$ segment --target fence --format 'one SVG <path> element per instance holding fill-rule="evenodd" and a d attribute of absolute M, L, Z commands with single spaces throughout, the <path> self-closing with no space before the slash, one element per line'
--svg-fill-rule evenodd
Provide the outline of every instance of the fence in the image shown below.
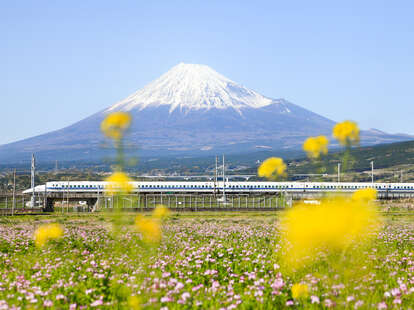
<path fill-rule="evenodd" d="M 23 194 L 18 194 L 14 196 L 10 194 L 4 194 L 0 196 L 0 214 L 3 215 L 9 214 L 11 215 L 16 214 L 37 213 L 41 212 L 41 210 L 44 204 L 44 199 L 43 195 L 35 195 L 35 201 L 34 206 L 31 201 L 31 197 Z"/>
<path fill-rule="evenodd" d="M 162 204 L 173 210 L 191 210 L 195 211 L 199 210 L 236 209 L 244 210 L 259 209 L 280 209 L 292 204 L 291 198 L 283 195 L 249 195 L 245 194 L 237 195 L 229 195 L 224 199 L 222 196 L 189 194 L 148 194 L 144 195 L 133 195 L 101 197 L 97 203 L 97 210 L 111 209 L 116 205 L 123 209 L 145 210 L 155 208 L 157 204 Z"/>

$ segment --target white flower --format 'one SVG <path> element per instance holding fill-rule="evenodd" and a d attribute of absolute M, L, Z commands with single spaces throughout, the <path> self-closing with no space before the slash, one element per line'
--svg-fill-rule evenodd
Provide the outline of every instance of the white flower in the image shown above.
<path fill-rule="evenodd" d="M 318 296 L 311 296 L 310 299 L 311 297 L 311 302 L 312 304 L 315 303 L 319 304 L 320 302 L 320 300 Z"/>

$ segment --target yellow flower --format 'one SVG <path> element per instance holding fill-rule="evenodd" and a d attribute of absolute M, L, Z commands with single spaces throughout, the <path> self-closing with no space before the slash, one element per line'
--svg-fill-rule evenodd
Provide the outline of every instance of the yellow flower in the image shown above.
<path fill-rule="evenodd" d="M 296 283 L 298 284 L 294 284 L 291 289 L 293 299 L 305 298 L 308 297 L 309 291 L 309 289 L 307 285 L 306 284 Z"/>
<path fill-rule="evenodd" d="M 104 134 L 108 137 L 117 140 L 121 139 L 123 135 L 124 131 L 128 129 L 131 123 L 131 117 L 129 113 L 121 112 L 115 112 L 110 114 L 102 121 L 101 125 L 101 129 Z"/>
<path fill-rule="evenodd" d="M 105 181 L 109 183 L 105 186 L 105 190 L 110 194 L 114 194 L 119 192 L 123 193 L 127 193 L 131 192 L 133 187 L 131 183 L 132 181 L 125 173 L 121 172 L 114 172 L 112 175 L 105 180 Z"/>
<path fill-rule="evenodd" d="M 61 226 L 58 224 L 55 223 L 51 224 L 45 224 L 38 227 L 34 233 L 34 237 L 35 245 L 39 247 L 41 247 L 45 245 L 49 240 L 56 239 L 60 238 L 63 234 L 63 230 Z"/>
<path fill-rule="evenodd" d="M 364 188 L 366 189 L 361 189 L 354 192 L 352 196 L 352 200 L 356 201 L 360 201 L 367 202 L 375 200 L 377 196 L 377 190 L 372 188 Z"/>
<path fill-rule="evenodd" d="M 135 220 L 135 226 L 140 233 L 142 234 L 143 238 L 144 241 L 150 243 L 157 243 L 161 241 L 162 236 L 160 223 L 158 219 L 148 218 L 138 215 Z"/>
<path fill-rule="evenodd" d="M 303 145 L 303 149 L 307 154 L 309 158 L 316 159 L 322 154 L 325 155 L 328 153 L 328 146 L 329 142 L 326 136 L 317 136 L 315 137 L 310 137 L 306 139 Z"/>
<path fill-rule="evenodd" d="M 258 175 L 261 177 L 271 178 L 274 174 L 280 176 L 285 174 L 286 168 L 286 164 L 284 163 L 282 158 L 274 157 L 272 157 L 265 160 L 258 169 Z"/>
<path fill-rule="evenodd" d="M 155 209 L 153 213 L 153 216 L 156 218 L 160 218 L 160 219 L 168 217 L 170 213 L 169 209 L 163 205 L 159 204 L 157 204 Z"/>
<path fill-rule="evenodd" d="M 357 245 L 372 238 L 372 233 L 379 229 L 380 219 L 375 207 L 363 200 L 352 200 L 341 197 L 334 197 L 322 200 L 320 205 L 309 206 L 303 203 L 298 204 L 284 214 L 281 221 L 281 234 L 283 259 L 290 267 L 295 268 L 304 266 L 317 260 L 319 251 L 329 252 L 342 251 L 348 249 L 351 244 Z"/>
<path fill-rule="evenodd" d="M 342 122 L 335 125 L 333 129 L 333 136 L 338 140 L 340 144 L 344 146 L 348 146 L 359 143 L 359 128 L 358 126 L 355 122 L 347 120 Z"/>
<path fill-rule="evenodd" d="M 133 295 L 128 298 L 128 303 L 129 309 L 137 310 L 141 309 L 140 302 L 140 298 L 135 295 Z"/>

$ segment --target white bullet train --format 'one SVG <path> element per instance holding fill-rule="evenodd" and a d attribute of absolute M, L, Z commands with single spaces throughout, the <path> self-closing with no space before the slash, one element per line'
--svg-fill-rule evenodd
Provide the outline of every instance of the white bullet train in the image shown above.
<path fill-rule="evenodd" d="M 261 182 L 257 181 L 253 182 L 243 181 L 238 182 L 232 181 L 225 182 L 221 181 L 217 182 L 199 181 L 140 181 L 138 182 L 130 182 L 133 192 L 148 193 L 211 193 L 224 191 L 228 193 L 255 193 L 300 192 L 320 192 L 324 193 L 335 192 L 353 192 L 359 189 L 370 188 L 374 188 L 380 193 L 414 193 L 414 183 L 379 183 L 357 182 Z M 56 193 L 60 192 L 81 193 L 100 193 L 104 192 L 108 182 L 98 181 L 71 181 L 69 182 L 55 181 L 41 185 L 35 186 L 34 191 L 37 193 Z M 28 194 L 33 192 L 33 189 L 28 189 L 23 192 Z"/>

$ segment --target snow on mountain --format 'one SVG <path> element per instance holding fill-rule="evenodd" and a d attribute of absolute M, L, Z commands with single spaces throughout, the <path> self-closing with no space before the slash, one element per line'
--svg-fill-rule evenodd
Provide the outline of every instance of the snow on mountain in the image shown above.
<path fill-rule="evenodd" d="M 249 89 L 239 85 L 205 65 L 180 63 L 171 69 L 160 77 L 143 88 L 107 109 L 107 112 L 118 110 L 130 111 L 134 109 L 142 110 L 148 107 L 157 107 L 163 105 L 170 106 L 169 111 L 170 113 L 177 109 L 183 111 L 215 108 L 220 109 L 232 108 L 241 113 L 241 109 L 248 107 L 251 108 L 261 108 L 273 103 L 272 99 L 267 98 Z"/>

